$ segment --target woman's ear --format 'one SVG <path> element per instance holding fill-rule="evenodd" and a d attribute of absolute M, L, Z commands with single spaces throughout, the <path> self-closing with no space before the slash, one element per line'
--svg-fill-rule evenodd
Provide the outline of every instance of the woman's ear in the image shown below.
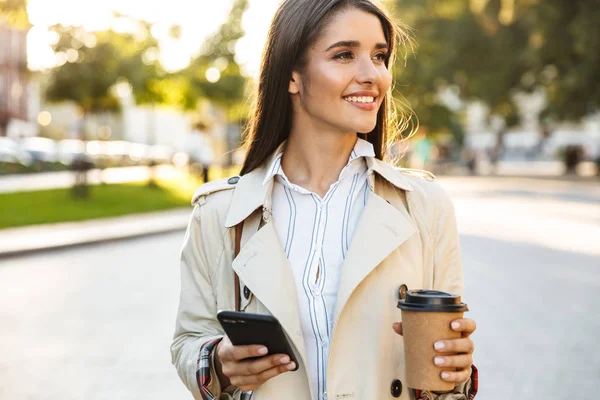
<path fill-rule="evenodd" d="M 300 91 L 300 74 L 299 74 L 295 71 L 292 72 L 292 77 L 290 81 L 288 90 L 290 94 L 298 94 Z"/>

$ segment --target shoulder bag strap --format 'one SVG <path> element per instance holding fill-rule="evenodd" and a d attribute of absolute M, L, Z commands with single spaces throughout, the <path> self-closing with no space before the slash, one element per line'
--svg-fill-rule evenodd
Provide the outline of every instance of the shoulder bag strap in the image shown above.
<path fill-rule="evenodd" d="M 241 242 L 244 220 L 235 226 L 235 239 L 234 258 L 237 257 L 240 251 Z M 235 302 L 235 311 L 240 311 L 240 300 L 241 302 L 240 293 L 240 283 L 238 274 L 234 270 L 234 280 Z"/>

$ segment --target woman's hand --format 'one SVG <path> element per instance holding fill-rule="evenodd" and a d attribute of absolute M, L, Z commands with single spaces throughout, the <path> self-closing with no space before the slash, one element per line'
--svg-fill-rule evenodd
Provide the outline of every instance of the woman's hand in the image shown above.
<path fill-rule="evenodd" d="M 226 335 L 218 345 L 216 349 L 215 366 L 222 388 L 232 385 L 239 387 L 243 391 L 249 391 L 255 389 L 268 380 L 278 375 L 295 369 L 295 363 L 290 361 L 289 355 L 279 354 L 265 356 L 269 350 L 264 346 L 260 345 L 234 346 Z M 254 359 L 247 360 L 253 357 L 261 357 Z"/>
<path fill-rule="evenodd" d="M 436 351 L 443 354 L 435 357 L 433 361 L 436 366 L 443 367 L 455 367 L 458 371 L 443 371 L 440 375 L 443 380 L 457 384 L 465 381 L 471 376 L 472 354 L 474 350 L 474 345 L 469 336 L 476 330 L 476 324 L 474 320 L 468 319 L 458 319 L 451 322 L 451 329 L 461 333 L 461 338 L 455 339 L 437 341 L 434 345 Z M 398 334 L 402 335 L 402 322 L 393 323 L 393 328 Z M 455 353 L 455 355 L 444 355 L 444 353 Z"/>

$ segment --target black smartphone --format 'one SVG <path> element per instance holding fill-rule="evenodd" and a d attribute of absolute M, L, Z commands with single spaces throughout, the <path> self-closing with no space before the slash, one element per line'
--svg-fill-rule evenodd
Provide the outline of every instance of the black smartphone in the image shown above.
<path fill-rule="evenodd" d="M 290 344 L 279 321 L 274 316 L 241 312 L 229 311 L 221 311 L 217 313 L 217 318 L 233 345 L 262 345 L 266 346 L 268 350 L 268 354 L 285 354 L 289 356 L 291 361 L 295 363 L 296 367 L 294 371 L 298 369 L 299 364 L 297 360 Z"/>

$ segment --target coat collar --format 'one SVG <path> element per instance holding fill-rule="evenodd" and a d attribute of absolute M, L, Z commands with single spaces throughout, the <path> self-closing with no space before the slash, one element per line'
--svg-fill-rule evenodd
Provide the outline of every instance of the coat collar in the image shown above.
<path fill-rule="evenodd" d="M 273 163 L 274 159 L 283 151 L 284 142 L 262 166 L 242 176 L 236 186 L 225 224 L 228 228 L 232 227 L 243 221 L 259 208 L 261 208 L 270 213 L 271 205 L 271 199 L 273 180 L 265 179 L 269 173 L 269 168 Z M 373 157 L 366 157 L 367 163 L 372 179 L 373 177 L 373 172 L 380 176 L 391 184 L 400 189 L 411 191 L 412 189 L 409 179 L 396 168 L 380 160 Z"/>

